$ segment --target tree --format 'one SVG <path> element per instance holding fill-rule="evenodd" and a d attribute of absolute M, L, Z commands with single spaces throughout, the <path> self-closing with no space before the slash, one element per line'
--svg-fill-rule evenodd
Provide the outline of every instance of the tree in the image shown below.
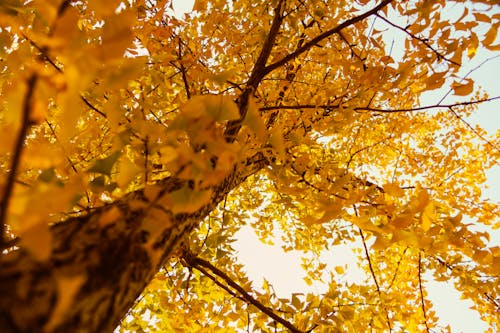
<path fill-rule="evenodd" d="M 480 197 L 486 170 L 499 162 L 500 140 L 467 121 L 479 104 L 499 98 L 487 96 L 460 68 L 480 50 L 499 51 L 496 35 L 500 20 L 497 0 L 451 1 L 358 1 L 296 0 L 248 1 L 196 0 L 193 12 L 182 19 L 172 16 L 171 1 L 5 0 L 0 2 L 1 117 L 1 188 L 0 327 L 2 332 L 110 332 L 121 323 L 121 330 L 186 331 L 249 330 L 306 332 L 381 331 L 432 331 L 439 324 L 425 289 L 425 277 L 454 281 L 456 289 L 472 301 L 484 321 L 499 325 L 500 247 L 488 244 L 490 228 L 499 226 L 499 204 Z M 265 242 L 278 231 L 289 249 L 303 250 L 306 281 L 324 280 L 330 287 L 326 294 L 293 295 L 291 299 L 278 298 L 268 284 L 257 290 L 246 277 L 232 247 L 234 232 L 249 223 Z M 364 284 L 341 283 L 342 266 L 325 275 L 319 252 L 339 244 L 359 244 L 359 263 L 368 274 Z M 448 86 L 454 99 L 421 106 L 423 93 Z M 397 33 L 402 44 L 390 45 L 388 33 Z"/>

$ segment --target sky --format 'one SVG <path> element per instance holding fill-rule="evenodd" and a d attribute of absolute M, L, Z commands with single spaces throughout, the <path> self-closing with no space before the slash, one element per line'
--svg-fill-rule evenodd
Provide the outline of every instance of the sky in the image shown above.
<path fill-rule="evenodd" d="M 303 281 L 304 273 L 301 267 L 301 253 L 292 251 L 286 253 L 280 248 L 281 242 L 277 237 L 274 246 L 266 245 L 260 242 L 250 227 L 243 227 L 236 236 L 237 240 L 235 247 L 239 253 L 238 257 L 255 286 L 261 286 L 264 278 L 272 284 L 277 294 L 281 297 L 287 297 L 296 292 L 314 292 L 318 293 L 325 291 L 325 287 L 318 284 L 308 285 Z M 445 325 L 450 325 L 453 333 L 472 333 L 483 332 L 488 328 L 476 312 L 470 309 L 472 302 L 467 300 L 461 300 L 459 294 L 450 283 L 428 281 L 425 286 L 428 292 L 428 297 L 434 304 L 433 308 L 440 318 L 440 322 Z M 500 56 L 485 62 L 492 54 L 480 52 L 461 70 L 464 75 L 474 68 L 479 67 L 469 75 L 473 80 L 488 92 L 489 96 L 500 96 L 500 85 L 497 78 L 500 73 Z M 353 282 L 360 282 L 364 274 L 357 266 L 352 264 L 358 260 L 349 248 L 345 246 L 338 246 L 322 253 L 322 259 L 328 264 L 326 271 L 336 266 L 347 265 L 345 278 Z M 500 129 L 500 100 L 481 105 L 479 111 L 468 120 L 471 124 L 479 124 L 492 135 Z M 500 201 L 500 167 L 496 166 L 487 172 L 487 184 L 490 188 L 483 191 L 483 197 L 492 200 Z M 175 14 L 179 17 L 192 9 L 194 0 L 173 0 Z M 422 105 L 433 105 L 445 95 L 447 91 L 439 90 L 422 96 Z M 496 230 L 489 244 L 500 245 L 500 230 Z M 389 36 L 393 38 L 397 40 L 398 36 Z"/>

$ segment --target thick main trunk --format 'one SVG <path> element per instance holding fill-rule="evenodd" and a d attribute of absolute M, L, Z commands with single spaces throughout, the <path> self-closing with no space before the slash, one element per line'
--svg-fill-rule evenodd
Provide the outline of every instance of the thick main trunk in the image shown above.
<path fill-rule="evenodd" d="M 99 208 L 84 216 L 75 217 L 54 225 L 50 229 L 53 240 L 52 253 L 49 260 L 41 262 L 32 257 L 28 252 L 20 248 L 0 256 L 0 332 L 110 332 L 116 327 L 145 287 L 166 260 L 175 252 L 183 238 L 213 209 L 228 192 L 243 181 L 246 177 L 240 172 L 234 171 L 222 183 L 212 188 L 212 201 L 194 213 L 173 215 L 171 222 L 152 247 L 142 225 L 148 211 L 135 208 L 130 203 L 144 197 L 141 191 L 134 192 L 122 200 L 107 206 Z M 162 183 L 163 192 L 167 193 L 180 188 L 185 183 L 174 179 L 168 179 Z M 111 223 L 102 223 L 103 217 L 110 209 L 119 210 L 119 219 Z M 247 175 L 263 167 L 262 162 L 249 162 L 243 166 Z"/>

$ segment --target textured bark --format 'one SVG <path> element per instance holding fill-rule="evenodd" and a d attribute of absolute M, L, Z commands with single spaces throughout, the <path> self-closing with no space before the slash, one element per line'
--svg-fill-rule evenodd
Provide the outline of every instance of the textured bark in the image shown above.
<path fill-rule="evenodd" d="M 240 171 L 235 169 L 222 183 L 212 188 L 212 201 L 193 214 L 173 214 L 169 225 L 154 241 L 153 246 L 149 235 L 143 230 L 143 223 L 148 210 L 131 208 L 130 201 L 146 200 L 142 190 L 134 192 L 117 202 L 94 210 L 87 215 L 71 218 L 66 221 L 53 225 L 50 230 L 53 237 L 53 249 L 49 260 L 41 262 L 32 257 L 28 252 L 20 248 L 0 256 L 0 332 L 112 332 L 148 283 L 166 260 L 176 251 L 183 238 L 235 187 L 249 175 L 261 169 L 266 163 L 259 158 L 255 158 L 240 165 Z M 85 277 L 84 281 L 70 304 L 61 315 L 57 314 L 57 305 L 59 298 L 65 291 L 60 288 L 61 277 L 68 279 L 75 277 Z M 176 190 L 185 185 L 185 181 L 169 178 L 161 182 L 162 190 L 165 194 Z M 120 219 L 108 224 L 100 224 L 101 217 L 110 209 L 117 209 L 121 212 Z"/>

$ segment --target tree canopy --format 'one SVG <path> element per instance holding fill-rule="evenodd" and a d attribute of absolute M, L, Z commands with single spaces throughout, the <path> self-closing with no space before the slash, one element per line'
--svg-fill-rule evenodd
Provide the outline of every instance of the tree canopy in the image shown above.
<path fill-rule="evenodd" d="M 171 0 L 1 0 L 0 5 L 0 295 L 0 332 L 111 332 L 119 325 L 119 332 L 434 332 L 444 330 L 427 296 L 425 278 L 451 282 L 491 327 L 500 326 L 500 246 L 490 243 L 490 231 L 500 227 L 500 203 L 482 196 L 486 170 L 499 164 L 500 138 L 468 121 L 479 105 L 500 98 L 489 95 L 461 68 L 484 49 L 492 54 L 500 50 L 497 33 L 500 22 L 499 0 L 401 1 L 259 0 L 251 1 L 195 0 L 193 11 L 180 18 L 174 15 Z M 251 226 L 264 243 L 280 236 L 286 250 L 302 251 L 306 282 L 323 281 L 328 287 L 328 292 L 295 294 L 290 298 L 279 298 L 270 284 L 256 285 L 248 279 L 232 243 L 242 226 Z M 366 275 L 362 284 L 344 280 L 344 266 L 327 272 L 319 254 L 340 244 L 352 246 Z M 443 92 L 436 104 L 422 104 L 422 95 L 432 90 Z"/>

